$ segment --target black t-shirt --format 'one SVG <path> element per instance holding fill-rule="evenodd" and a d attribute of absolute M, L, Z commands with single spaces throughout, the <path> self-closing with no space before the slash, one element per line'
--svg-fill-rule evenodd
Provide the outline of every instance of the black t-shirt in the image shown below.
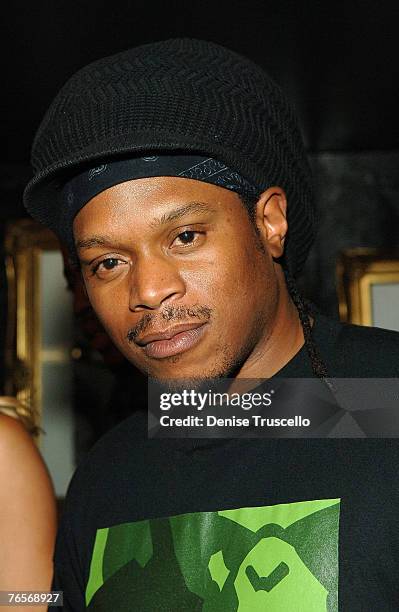
<path fill-rule="evenodd" d="M 229 611 L 314 612 L 342 610 L 346 612 L 399 611 L 399 439 L 236 439 L 188 440 L 146 439 L 146 413 L 140 413 L 128 418 L 100 440 L 76 472 L 69 490 L 56 547 L 54 589 L 64 591 L 64 610 L 97 610 L 154 612 Z M 399 377 L 399 333 L 344 325 L 318 315 L 314 327 L 314 337 L 331 377 Z M 279 373 L 280 377 L 312 377 L 312 370 L 304 347 Z"/>

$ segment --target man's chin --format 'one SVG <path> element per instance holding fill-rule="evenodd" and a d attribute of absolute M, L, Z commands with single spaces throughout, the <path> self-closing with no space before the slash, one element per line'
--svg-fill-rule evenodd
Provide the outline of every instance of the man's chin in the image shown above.
<path fill-rule="evenodd" d="M 212 386 L 219 386 L 222 379 L 232 378 L 236 376 L 239 367 L 236 363 L 232 364 L 222 363 L 224 364 L 218 364 L 204 371 L 200 371 L 197 364 L 197 367 L 184 370 L 180 367 L 176 367 L 170 370 L 163 372 L 149 372 L 148 375 L 154 382 L 170 390 L 177 390 L 192 389 L 198 391 L 206 389 L 207 390 Z"/>

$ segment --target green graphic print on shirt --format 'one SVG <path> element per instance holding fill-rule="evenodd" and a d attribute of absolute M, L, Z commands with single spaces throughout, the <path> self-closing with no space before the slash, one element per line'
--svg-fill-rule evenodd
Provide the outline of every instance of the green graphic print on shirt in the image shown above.
<path fill-rule="evenodd" d="M 261 507 L 251 507 L 213 512 L 200 512 L 118 525 L 97 530 L 86 591 L 86 603 L 89 610 L 189 612 L 254 612 L 267 610 L 271 612 L 336 612 L 338 608 L 338 536 L 340 499 L 327 499 Z"/>

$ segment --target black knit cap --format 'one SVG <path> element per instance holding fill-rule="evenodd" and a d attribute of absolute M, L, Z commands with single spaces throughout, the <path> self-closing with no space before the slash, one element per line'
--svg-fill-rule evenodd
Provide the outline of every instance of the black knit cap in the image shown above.
<path fill-rule="evenodd" d="M 190 39 L 172 39 L 140 46 L 94 62 L 80 70 L 67 81 L 50 106 L 38 130 L 33 144 L 31 162 L 35 173 L 24 192 L 24 204 L 34 218 L 48 226 L 62 238 L 72 229 L 64 226 L 59 194 L 65 182 L 86 167 L 115 159 L 157 152 L 181 152 L 207 155 L 226 163 L 261 191 L 276 184 L 285 189 L 288 201 L 288 233 L 285 256 L 292 274 L 297 274 L 303 265 L 314 236 L 314 210 L 311 175 L 299 129 L 293 111 L 279 87 L 262 69 L 249 60 L 214 43 Z"/>

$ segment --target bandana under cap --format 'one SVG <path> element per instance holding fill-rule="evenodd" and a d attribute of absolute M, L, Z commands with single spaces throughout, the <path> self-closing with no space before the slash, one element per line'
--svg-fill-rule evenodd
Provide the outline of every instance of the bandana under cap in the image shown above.
<path fill-rule="evenodd" d="M 92 198 L 109 188 L 118 184 L 135 179 L 166 176 L 190 179 L 206 182 L 235 192 L 249 198 L 256 198 L 262 192 L 239 174 L 221 162 L 212 158 L 202 156 L 190 155 L 169 154 L 167 155 L 156 155 L 119 160 L 101 164 L 85 170 L 68 181 L 64 186 L 61 193 L 61 207 L 66 241 L 70 248 L 74 244 L 73 240 L 72 229 L 74 217 Z"/>

